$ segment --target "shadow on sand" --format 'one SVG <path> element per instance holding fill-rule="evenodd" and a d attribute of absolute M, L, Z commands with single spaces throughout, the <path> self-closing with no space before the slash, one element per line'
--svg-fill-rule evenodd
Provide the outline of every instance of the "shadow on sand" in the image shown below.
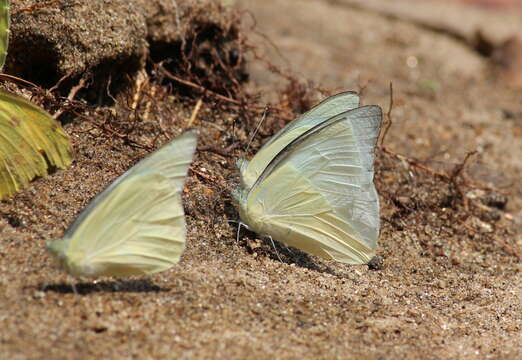
<path fill-rule="evenodd" d="M 132 279 L 130 280 L 115 280 L 75 283 L 41 284 L 37 287 L 42 291 L 47 292 L 53 292 L 65 294 L 74 293 L 82 295 L 86 295 L 91 293 L 108 292 L 124 292 L 133 293 L 156 292 L 166 292 L 170 290 L 169 288 L 163 288 L 155 284 L 148 279 Z"/>

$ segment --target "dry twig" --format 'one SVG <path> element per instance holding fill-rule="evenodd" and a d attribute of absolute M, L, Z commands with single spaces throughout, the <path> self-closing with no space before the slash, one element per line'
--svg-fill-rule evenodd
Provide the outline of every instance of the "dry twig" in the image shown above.
<path fill-rule="evenodd" d="M 202 101 L 201 97 L 197 102 L 193 110 L 190 118 L 189 121 L 185 127 L 186 128 L 188 128 L 192 126 L 196 119 L 203 102 Z"/>

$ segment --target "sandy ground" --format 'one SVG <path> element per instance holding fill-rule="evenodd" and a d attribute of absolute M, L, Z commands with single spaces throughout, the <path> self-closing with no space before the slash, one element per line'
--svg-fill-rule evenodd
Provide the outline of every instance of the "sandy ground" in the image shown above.
<path fill-rule="evenodd" d="M 464 41 L 414 21 L 355 6 L 352 0 L 241 1 L 236 5 L 244 11 L 245 30 L 262 55 L 304 83 L 311 81 L 326 91 L 355 90 L 363 92 L 363 102 L 388 108 L 390 80 L 394 88 L 393 123 L 385 143 L 386 149 L 422 160 L 425 167 L 448 172 L 472 150 L 477 151 L 465 171 L 476 187 L 465 187 L 462 193 L 452 185 L 378 150 L 375 181 L 381 197 L 382 226 L 378 253 L 385 261 L 381 270 L 329 262 L 278 246 L 281 262 L 269 243 L 245 231 L 236 243 L 236 226 L 226 221 L 238 219 L 228 191 L 237 178 L 233 163 L 242 153 L 255 124 L 236 123 L 231 137 L 232 121 L 241 117 L 236 113 L 203 106 L 194 125 L 200 130 L 200 146 L 224 148 L 237 140 L 241 144 L 229 154 L 198 150 L 187 180 L 184 196 L 188 227 L 187 249 L 180 263 L 165 272 L 146 278 L 77 282 L 55 268 L 44 247 L 45 241 L 61 236 L 76 214 L 105 186 L 148 152 L 94 128 L 86 121 L 72 121 L 65 125 L 75 147 L 74 165 L 37 181 L 12 199 L 0 202 L 0 359 L 180 358 L 185 359 L 421 359 L 517 359 L 522 357 L 521 267 L 522 237 L 522 160 L 522 91 L 508 87 L 486 59 Z M 162 132 L 159 143 L 179 134 L 185 129 L 195 101 L 172 96 L 159 99 L 162 111 L 150 121 L 159 121 Z M 249 87 L 263 92 L 264 99 L 278 99 L 287 80 L 266 70 L 265 64 L 251 60 Z M 485 23 L 501 23 L 500 19 L 513 19 L 513 14 L 473 7 L 473 16 L 482 16 Z M 282 124 L 270 118 L 253 143 L 253 151 Z M 159 126 L 145 122 L 139 126 L 140 139 L 153 141 Z M 477 187 L 497 188 L 494 194 L 481 195 Z M 75 281 L 80 293 L 76 296 L 68 284 Z M 257 21 L 255 32 L 250 29 L 252 15 Z M 462 195 L 471 202 L 465 209 Z"/>

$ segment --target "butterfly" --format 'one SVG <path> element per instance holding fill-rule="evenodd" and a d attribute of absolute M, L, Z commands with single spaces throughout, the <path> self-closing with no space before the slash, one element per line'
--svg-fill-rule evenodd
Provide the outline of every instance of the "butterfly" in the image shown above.
<path fill-rule="evenodd" d="M 24 187 L 35 177 L 47 175 L 49 167 L 64 168 L 71 164 L 71 146 L 67 135 L 59 123 L 52 118 L 47 112 L 37 106 L 14 94 L 0 90 L 0 200 L 9 197 Z M 0 1 L 0 70 L 3 66 L 6 58 L 9 33 L 9 1 Z"/>
<path fill-rule="evenodd" d="M 186 229 L 181 195 L 187 171 L 192 159 L 196 147 L 197 137 L 195 132 L 189 131 L 142 160 L 118 178 L 97 196 L 79 215 L 68 229 L 63 237 L 49 242 L 47 248 L 65 270 L 75 277 L 125 276 L 150 274 L 165 270 L 178 262 L 185 246 Z"/>
<path fill-rule="evenodd" d="M 379 232 L 379 198 L 373 182 L 374 149 L 379 135 L 382 118 L 382 112 L 379 106 L 359 106 L 359 96 L 352 92 L 345 92 L 330 97 L 286 126 L 264 145 L 250 161 L 242 160 L 238 162 L 242 184 L 232 192 L 238 207 L 241 220 L 253 231 L 322 258 L 331 259 L 350 264 L 366 264 L 375 256 Z"/>

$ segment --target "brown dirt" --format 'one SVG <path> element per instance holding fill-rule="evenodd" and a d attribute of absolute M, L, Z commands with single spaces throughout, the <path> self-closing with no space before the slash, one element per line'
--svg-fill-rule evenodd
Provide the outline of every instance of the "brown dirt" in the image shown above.
<path fill-rule="evenodd" d="M 364 103 L 388 107 L 390 80 L 394 88 L 393 124 L 385 142 L 386 148 L 418 159 L 433 170 L 451 172 L 472 149 L 477 151 L 466 167 L 465 174 L 447 181 L 378 150 L 375 181 L 381 197 L 382 227 L 378 254 L 385 260 L 382 270 L 370 271 L 367 266 L 349 266 L 323 260 L 277 246 L 282 263 L 269 243 L 245 231 L 236 243 L 236 227 L 226 222 L 237 218 L 228 191 L 237 179 L 233 162 L 242 154 L 258 118 L 241 107 L 207 94 L 194 125 L 200 132 L 200 145 L 187 180 L 184 198 L 188 224 L 187 249 L 180 262 L 169 270 L 151 277 L 126 280 L 108 279 L 77 284 L 81 295 L 75 295 L 68 284 L 73 280 L 54 267 L 43 246 L 47 240 L 61 236 L 76 214 L 105 186 L 153 148 L 184 131 L 199 94 L 197 90 L 187 95 L 187 87 L 139 72 L 128 91 L 116 95 L 116 106 L 75 109 L 91 119 L 73 118 L 65 126 L 76 150 L 72 167 L 36 181 L 12 199 L 0 202 L 0 355 L 1 359 L 192 358 L 244 359 L 249 358 L 517 359 L 522 357 L 521 267 L 522 237 L 522 92 L 503 83 L 489 58 L 479 54 L 473 43 L 459 36 L 459 24 L 445 32 L 393 8 L 393 15 L 349 0 L 276 0 L 264 1 L 242 0 L 244 32 L 259 54 L 300 81 L 285 90 L 289 79 L 268 70 L 265 62 L 249 57 L 250 92 L 263 91 L 263 97 L 286 109 L 318 95 L 306 85 L 312 80 L 328 93 L 344 90 L 362 90 Z M 287 113 L 272 112 L 253 143 L 253 151 L 283 124 Z M 229 97 L 247 98 L 230 72 L 206 68 L 227 77 L 222 86 L 233 90 L 214 89 Z M 483 23 L 494 24 L 515 15 L 475 7 L 472 16 L 482 16 Z M 464 185 L 471 182 L 500 190 L 484 193 Z M 454 5 L 466 25 L 467 7 Z M 485 26 L 486 34 L 495 34 L 495 26 Z M 237 142 L 238 146 L 227 154 L 224 149 Z M 223 48 L 231 52 L 234 43 L 227 43 Z M 252 30 L 250 12 L 258 25 Z M 189 81 L 198 81 L 197 73 Z"/>

